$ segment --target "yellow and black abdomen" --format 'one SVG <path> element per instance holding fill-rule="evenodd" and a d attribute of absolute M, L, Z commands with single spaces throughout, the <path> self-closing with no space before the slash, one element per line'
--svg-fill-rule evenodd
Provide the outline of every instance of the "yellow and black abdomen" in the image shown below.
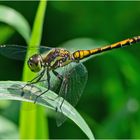
<path fill-rule="evenodd" d="M 123 40 L 123 41 L 118 42 L 111 45 L 106 46 L 99 48 L 97 48 L 89 50 L 81 50 L 75 51 L 72 55 L 73 59 L 76 60 L 80 60 L 90 56 L 96 54 L 110 50 L 123 47 L 126 46 L 131 45 L 135 43 L 140 42 L 140 36 L 136 36 L 138 37 L 135 37 Z"/>

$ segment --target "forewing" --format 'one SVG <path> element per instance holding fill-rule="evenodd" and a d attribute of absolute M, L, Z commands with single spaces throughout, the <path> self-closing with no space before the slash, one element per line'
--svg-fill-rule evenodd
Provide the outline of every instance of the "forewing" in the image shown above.
<path fill-rule="evenodd" d="M 20 60 L 24 59 L 26 54 L 27 48 L 26 46 L 12 45 L 1 45 L 0 48 L 0 54 L 9 58 Z"/>
<path fill-rule="evenodd" d="M 1 45 L 0 48 L 0 54 L 9 58 L 19 60 L 24 60 L 26 55 L 27 50 L 27 46 L 15 45 Z M 39 48 L 39 52 L 40 54 L 48 51 L 52 49 L 52 48 L 44 46 L 40 46 Z M 30 47 L 30 50 L 35 50 L 36 47 Z"/>

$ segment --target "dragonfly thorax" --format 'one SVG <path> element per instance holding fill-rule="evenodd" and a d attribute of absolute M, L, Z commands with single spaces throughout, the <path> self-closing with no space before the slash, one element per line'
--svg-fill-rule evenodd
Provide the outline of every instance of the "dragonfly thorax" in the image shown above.
<path fill-rule="evenodd" d="M 43 64 L 42 66 L 43 62 L 41 56 L 42 55 L 37 54 L 33 54 L 35 55 L 32 55 L 29 59 L 27 63 L 31 71 L 35 72 L 39 72 L 42 68 Z"/>
<path fill-rule="evenodd" d="M 49 52 L 47 54 L 41 55 L 43 60 L 43 64 L 45 64 L 45 66 L 49 69 L 47 70 L 52 70 L 56 69 L 60 67 L 62 67 L 68 64 L 72 61 L 70 52 L 68 50 L 61 48 L 57 48 L 53 49 Z"/>

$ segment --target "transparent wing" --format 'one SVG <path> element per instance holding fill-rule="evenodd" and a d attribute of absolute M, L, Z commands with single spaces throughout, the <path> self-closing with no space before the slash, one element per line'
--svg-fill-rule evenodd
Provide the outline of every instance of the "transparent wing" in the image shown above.
<path fill-rule="evenodd" d="M 62 97 L 74 106 L 76 106 L 76 105 L 78 102 L 82 94 L 84 89 L 87 82 L 87 80 L 88 76 L 87 71 L 85 67 L 82 63 L 77 63 L 79 64 L 73 63 L 75 64 L 70 64 L 67 66 L 66 66 L 63 77 L 64 76 L 61 86 L 60 90 L 59 95 Z M 57 119 L 56 121 L 58 126 L 60 126 L 66 119 L 66 118 L 63 114 L 63 109 L 61 114 L 59 111 L 57 114 Z"/>
<path fill-rule="evenodd" d="M 88 73 L 86 67 L 81 63 L 76 64 L 76 63 L 71 66 L 72 64 L 71 63 L 68 67 L 71 67 L 71 69 L 69 68 L 69 73 L 65 73 L 66 80 L 63 80 L 62 84 L 63 86 L 63 82 L 65 86 L 63 91 L 63 88 L 61 89 L 59 94 L 63 97 L 70 103 L 75 107 L 78 102 L 82 94 L 84 89 L 87 82 L 88 77 Z M 63 92 L 64 91 L 66 92 Z"/>
<path fill-rule="evenodd" d="M 27 50 L 27 46 L 13 45 L 0 45 L 0 54 L 9 58 L 19 60 L 24 60 L 26 55 Z M 43 53 L 48 51 L 52 49 L 52 48 L 44 46 L 40 46 L 39 49 L 39 53 Z M 33 50 L 36 48 L 34 47 L 29 48 L 32 50 Z"/>

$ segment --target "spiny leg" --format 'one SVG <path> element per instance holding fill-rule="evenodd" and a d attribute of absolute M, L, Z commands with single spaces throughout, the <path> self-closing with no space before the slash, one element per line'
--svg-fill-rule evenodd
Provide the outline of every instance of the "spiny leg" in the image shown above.
<path fill-rule="evenodd" d="M 63 81 L 63 76 L 56 71 L 54 70 L 52 70 L 53 74 L 59 79 L 62 84 Z M 59 93 L 58 96 L 54 99 L 58 99 L 56 98 L 60 97 Z M 56 109 L 56 113 L 58 109 L 58 108 L 57 106 Z M 62 100 L 62 102 L 63 102 L 63 101 Z"/>
<path fill-rule="evenodd" d="M 30 81 L 28 81 L 28 83 L 25 86 L 22 87 L 23 90 L 26 86 L 31 86 L 31 90 L 33 86 L 33 84 L 39 83 L 38 82 L 42 82 L 42 81 L 40 81 L 43 76 L 45 72 L 45 69 L 37 76 Z M 21 96 L 24 96 L 24 91 L 22 91 Z M 34 80 L 36 80 L 35 82 Z M 34 82 L 33 81 L 34 81 Z"/>
<path fill-rule="evenodd" d="M 66 91 L 64 93 L 64 97 L 60 105 L 60 109 L 63 114 L 62 110 L 62 106 L 64 102 L 64 99 L 66 99 L 67 89 L 68 85 L 67 81 L 68 82 L 67 80 L 69 79 L 65 79 L 65 82 L 64 80 L 66 87 L 65 86 Z"/>
<path fill-rule="evenodd" d="M 36 80 L 35 82 L 38 81 L 42 78 L 43 75 L 44 75 L 45 69 L 39 75 L 32 79 L 32 80 L 28 81 L 30 85 L 30 83 L 34 83 L 33 81 Z M 36 79 L 37 79 L 37 80 Z"/>
<path fill-rule="evenodd" d="M 39 97 L 45 93 L 49 90 L 50 90 L 50 74 L 48 70 L 47 71 L 47 79 L 48 85 L 48 89 L 36 97 L 34 104 L 35 103 L 36 103 L 38 97 Z M 63 76 L 58 73 L 54 70 L 52 71 L 57 78 L 58 76 L 58 79 L 62 81 L 63 80 Z M 42 80 L 40 80 L 42 77 L 36 82 L 33 83 L 37 83 L 41 82 L 46 81 L 46 79 Z M 48 98 L 51 100 L 53 99 Z M 44 76 L 44 73 L 43 74 Z"/>
<path fill-rule="evenodd" d="M 52 70 L 53 73 L 60 81 L 62 85 L 63 80 L 63 76 L 56 71 L 54 70 Z M 60 96 L 59 93 L 57 98 L 56 96 L 56 99 Z"/>
<path fill-rule="evenodd" d="M 50 74 L 48 70 L 47 71 L 47 79 L 48 85 L 48 89 L 41 93 L 42 94 L 37 95 L 35 100 L 34 103 L 36 103 L 39 96 L 40 97 L 41 96 L 50 90 Z"/>
<path fill-rule="evenodd" d="M 54 70 L 52 70 L 53 74 L 62 82 L 63 78 L 63 76 L 56 71 Z"/>
<path fill-rule="evenodd" d="M 66 99 L 67 90 L 68 82 L 67 84 L 68 80 L 68 77 L 65 77 L 65 78 L 57 72 L 55 71 L 53 71 L 54 75 L 60 79 L 62 84 L 64 85 L 60 85 L 65 87 L 64 90 L 65 88 L 64 95 L 63 99 L 59 107 L 62 113 L 62 106 L 64 102 L 64 99 Z M 59 93 L 57 98 L 62 96 L 60 94 L 60 93 Z M 56 113 L 58 111 L 58 107 L 56 107 Z"/>
<path fill-rule="evenodd" d="M 63 80 L 63 76 L 56 71 L 54 70 L 52 70 L 53 73 L 60 81 L 62 85 Z M 56 99 L 60 96 L 59 93 L 57 98 L 56 96 Z"/>

